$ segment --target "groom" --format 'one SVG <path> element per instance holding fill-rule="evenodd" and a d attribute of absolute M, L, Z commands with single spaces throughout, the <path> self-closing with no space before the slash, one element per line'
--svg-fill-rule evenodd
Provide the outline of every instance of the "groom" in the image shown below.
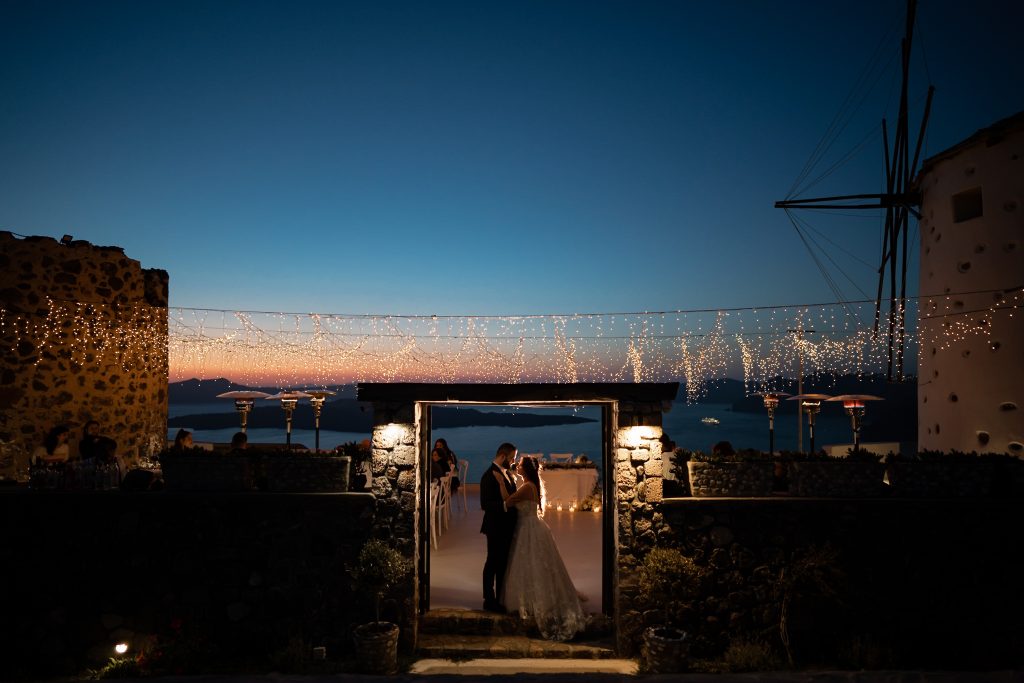
<path fill-rule="evenodd" d="M 484 472 L 480 485 L 481 507 L 484 511 L 481 533 L 486 534 L 487 544 L 487 555 L 483 570 L 483 585 L 484 609 L 491 612 L 505 613 L 505 608 L 497 601 L 501 593 L 509 555 L 510 547 L 516 520 L 516 509 L 506 510 L 498 481 L 495 477 L 495 471 L 506 481 L 506 487 L 509 493 L 514 492 L 516 487 L 507 470 L 514 461 L 518 450 L 512 443 L 503 443 L 497 450 L 496 456 L 491 466 Z"/>

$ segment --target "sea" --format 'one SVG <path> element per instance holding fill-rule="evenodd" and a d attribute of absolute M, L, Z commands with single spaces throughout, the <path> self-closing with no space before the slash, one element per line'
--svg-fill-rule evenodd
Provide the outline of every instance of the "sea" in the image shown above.
<path fill-rule="evenodd" d="M 517 409 L 506 406 L 473 406 L 478 410 L 500 412 L 519 410 L 523 412 L 553 414 L 571 414 L 593 419 L 595 422 L 533 427 L 508 427 L 478 426 L 438 429 L 432 431 L 432 441 L 443 437 L 458 457 L 469 461 L 470 480 L 485 469 L 493 459 L 497 446 L 507 441 L 516 445 L 521 453 L 572 453 L 576 456 L 585 455 L 598 462 L 601 449 L 601 410 L 595 406 Z M 731 404 L 709 403 L 688 404 L 677 402 L 663 417 L 663 429 L 678 447 L 709 452 L 718 441 L 728 440 L 734 448 L 752 448 L 768 451 L 768 418 L 766 412 L 733 411 Z M 852 439 L 849 417 L 842 413 L 831 414 L 824 412 L 817 416 L 815 432 L 816 447 L 832 444 L 850 444 Z M 775 418 L 775 450 L 797 450 L 797 419 L 794 413 Z M 210 404 L 170 404 L 169 417 L 206 413 L 234 413 L 234 408 L 221 402 Z M 361 441 L 370 437 L 368 433 L 321 430 L 320 448 L 326 450 L 346 442 Z M 249 428 L 249 442 L 284 444 L 285 438 L 283 418 L 281 428 Z M 195 442 L 228 443 L 238 428 L 192 431 Z M 294 429 L 291 442 L 314 448 L 315 436 L 313 430 Z M 804 447 L 809 445 L 806 416 L 803 421 Z M 717 418 L 720 423 L 715 425 L 702 422 L 703 417 Z M 178 428 L 168 430 L 168 438 L 172 440 Z"/>

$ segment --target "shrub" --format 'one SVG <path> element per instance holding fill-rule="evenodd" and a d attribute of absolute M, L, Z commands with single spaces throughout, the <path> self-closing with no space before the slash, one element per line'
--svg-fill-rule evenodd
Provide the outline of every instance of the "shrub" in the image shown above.
<path fill-rule="evenodd" d="M 387 545 L 383 540 L 374 539 L 367 542 L 360 551 L 356 565 L 350 571 L 356 590 L 373 597 L 376 621 L 380 622 L 380 605 L 382 600 L 394 587 L 405 579 L 412 567 L 411 563 L 396 550 Z"/>
<path fill-rule="evenodd" d="M 666 623 L 672 622 L 682 606 L 693 600 L 696 595 L 703 574 L 700 568 L 690 558 L 683 556 L 679 550 L 667 548 L 655 548 L 648 552 L 639 568 L 638 575 L 640 591 L 639 595 L 642 605 L 647 609 L 663 609 Z"/>

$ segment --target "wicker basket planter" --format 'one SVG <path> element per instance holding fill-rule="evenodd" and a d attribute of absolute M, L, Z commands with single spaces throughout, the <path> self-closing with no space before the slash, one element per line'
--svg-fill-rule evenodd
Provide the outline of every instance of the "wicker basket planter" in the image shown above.
<path fill-rule="evenodd" d="M 770 496 L 772 492 L 774 464 L 770 461 L 715 462 L 691 461 L 687 463 L 691 495 L 695 497 L 755 497 Z"/>
<path fill-rule="evenodd" d="M 170 490 L 191 491 L 251 491 L 254 487 L 253 465 L 248 457 L 218 455 L 172 455 L 161 458 L 161 470 L 166 489 Z"/>
<path fill-rule="evenodd" d="M 363 673 L 383 675 L 395 675 L 398 671 L 397 651 L 399 634 L 399 627 L 393 623 L 381 621 L 359 625 L 354 630 L 355 652 L 358 668 Z"/>
<path fill-rule="evenodd" d="M 335 456 L 294 454 L 267 457 L 263 462 L 268 490 L 278 492 L 347 492 L 349 485 L 350 458 L 346 456 Z"/>
<path fill-rule="evenodd" d="M 669 673 L 677 673 L 686 670 L 686 660 L 689 650 L 689 640 L 686 632 L 670 627 L 656 626 L 645 629 L 641 650 L 644 666 L 644 673 L 656 674 Z"/>
<path fill-rule="evenodd" d="M 806 497 L 876 497 L 882 494 L 884 467 L 880 462 L 868 462 L 836 460 L 832 461 L 796 461 L 789 464 L 789 490 L 792 495 Z"/>

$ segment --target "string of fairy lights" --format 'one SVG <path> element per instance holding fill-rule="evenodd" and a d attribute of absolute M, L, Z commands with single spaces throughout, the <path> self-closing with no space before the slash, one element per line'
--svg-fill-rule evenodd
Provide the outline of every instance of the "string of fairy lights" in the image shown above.
<path fill-rule="evenodd" d="M 356 381 L 393 382 L 638 382 L 681 381 L 691 402 L 699 399 L 716 381 L 741 373 L 748 392 L 782 388 L 771 385 L 803 376 L 863 375 L 884 372 L 889 354 L 888 331 L 903 316 L 916 323 L 905 338 L 905 358 L 914 358 L 922 348 L 947 349 L 972 336 L 993 336 L 1024 303 L 1024 287 L 908 298 L 907 309 L 882 318 L 874 332 L 874 301 L 862 301 L 784 306 L 649 312 L 503 316 L 437 316 L 301 313 L 153 307 L 142 303 L 110 304 L 48 300 L 45 314 L 26 315 L 0 309 L 0 338 L 16 352 L 37 364 L 59 357 L 81 364 L 115 362 L 126 370 L 137 365 L 167 364 L 170 380 L 224 377 L 241 384 L 287 387 L 325 386 Z"/>

